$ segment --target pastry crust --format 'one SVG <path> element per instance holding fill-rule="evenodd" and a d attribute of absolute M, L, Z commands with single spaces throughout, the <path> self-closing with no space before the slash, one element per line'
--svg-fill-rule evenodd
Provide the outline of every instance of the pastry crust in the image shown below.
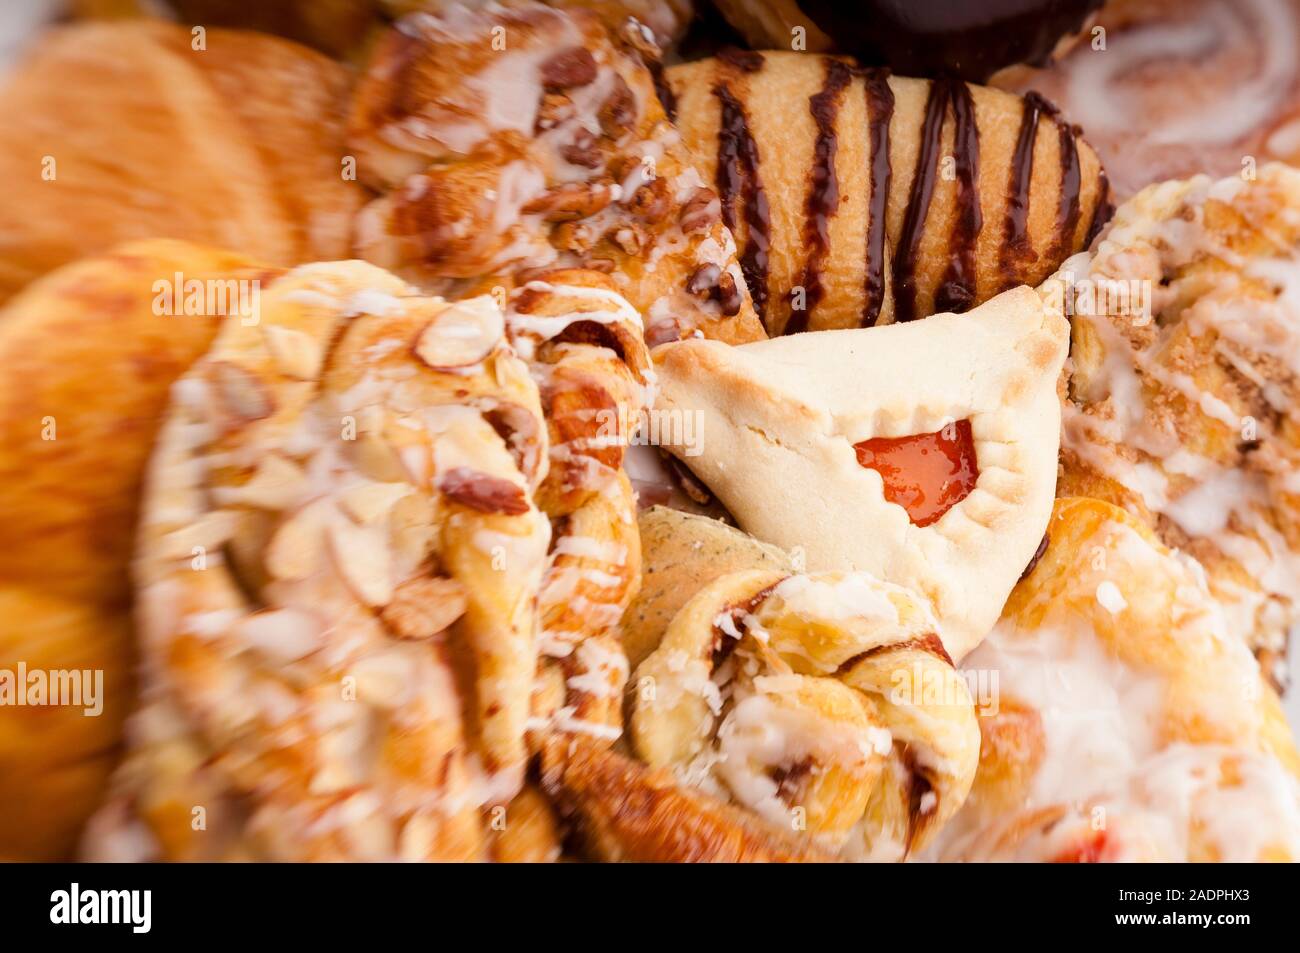
<path fill-rule="evenodd" d="M 1070 127 L 1049 104 L 974 85 L 937 83 L 854 68 L 849 61 L 812 53 L 773 51 L 739 53 L 673 66 L 667 74 L 679 103 L 678 124 L 708 183 L 718 187 L 756 303 L 769 334 L 866 326 L 965 310 L 1017 285 L 1041 283 L 1068 256 L 1087 246 L 1105 210 L 1106 184 L 1099 160 L 1075 127 Z M 932 104 L 942 108 L 931 138 L 928 111 Z M 970 117 L 969 126 L 958 122 L 955 100 Z M 908 219 L 916 215 L 916 231 L 908 232 Z M 933 188 L 927 202 L 921 182 Z"/>
<path fill-rule="evenodd" d="M 1069 260 L 1049 284 L 1070 309 L 1073 328 L 1071 396 L 1064 406 L 1061 491 L 1115 502 L 1156 531 L 1165 544 L 1188 552 L 1204 566 L 1212 592 L 1228 613 L 1231 631 L 1254 648 L 1275 685 L 1284 683 L 1287 633 L 1300 617 L 1300 401 L 1300 326 L 1291 296 L 1300 276 L 1296 215 L 1300 208 L 1300 172 L 1270 164 L 1253 180 L 1196 178 L 1153 185 L 1122 206 L 1093 253 Z"/>
<path fill-rule="evenodd" d="M 716 494 L 748 533 L 805 557 L 809 571 L 864 570 L 922 593 L 934 606 L 945 648 L 958 662 L 994 624 L 1005 597 L 1039 545 L 1053 499 L 1060 417 L 1056 386 L 1066 349 L 1067 325 L 1061 313 L 1027 287 L 1007 292 L 964 316 L 940 315 L 921 323 L 793 336 L 736 348 L 705 341 L 679 342 L 656 351 L 661 387 L 658 412 L 701 415 L 700 455 L 688 457 L 686 445 L 668 445 Z M 867 439 L 933 432 L 962 419 L 970 420 L 979 475 L 972 491 L 930 526 L 917 527 L 902 507 L 885 500 L 881 475 L 858 464 L 853 445 Z"/>
<path fill-rule="evenodd" d="M 656 343 L 695 333 L 735 343 L 764 337 L 744 285 L 730 233 L 720 220 L 716 197 L 700 178 L 655 92 L 659 52 L 650 33 L 632 21 L 613 35 L 590 12 L 521 4 L 414 14 L 400 21 L 380 45 L 357 91 L 352 110 L 350 137 L 364 182 L 381 193 L 358 218 L 357 254 L 434 289 L 470 279 L 508 287 L 524 284 L 534 268 L 583 267 L 615 274 L 620 291 L 643 316 L 647 339 Z"/>
<path fill-rule="evenodd" d="M 365 195 L 344 173 L 344 106 L 351 82 L 348 69 L 309 50 L 266 35 L 211 29 L 203 51 L 192 49 L 190 30 L 157 21 L 85 22 L 47 32 L 0 91 L 0 177 L 13 184 L 0 210 L 0 303 L 42 273 L 87 255 L 100 253 L 125 241 L 167 237 L 234 248 L 253 259 L 279 265 L 346 255 L 353 218 Z"/>
<path fill-rule="evenodd" d="M 1142 524 L 1107 502 L 1073 497 L 1057 500 L 1044 556 L 1016 589 L 994 634 L 967 660 L 972 669 L 997 676 L 992 695 L 980 701 L 982 748 L 978 774 L 967 804 L 940 837 L 941 859 L 1097 861 L 1102 860 L 1217 861 L 1295 860 L 1300 851 L 1300 762 L 1278 700 L 1243 644 L 1227 635 L 1223 615 L 1192 565 L 1164 548 Z"/>
<path fill-rule="evenodd" d="M 174 282 L 178 274 L 200 282 L 270 280 L 276 273 L 239 255 L 166 240 L 131 244 L 59 269 L 32 284 L 0 310 L 0 359 L 7 373 L 0 396 L 0 517 L 9 538 L 23 543 L 0 551 L 0 654 L 7 667 L 24 660 L 30 670 L 97 670 L 103 672 L 102 714 L 86 718 L 79 707 L 0 707 L 0 856 L 24 860 L 60 860 L 70 856 L 82 825 L 99 801 L 121 744 L 123 724 L 133 705 L 133 645 L 128 567 L 146 459 L 172 383 L 208 346 L 221 320 L 214 315 L 160 314 L 156 309 L 155 281 Z"/>

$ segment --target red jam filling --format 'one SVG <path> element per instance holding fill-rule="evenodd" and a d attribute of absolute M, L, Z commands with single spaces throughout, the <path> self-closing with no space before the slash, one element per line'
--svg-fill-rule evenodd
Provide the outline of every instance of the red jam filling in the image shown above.
<path fill-rule="evenodd" d="M 859 464 L 878 472 L 883 478 L 885 499 L 904 508 L 915 526 L 925 527 L 940 519 L 949 509 L 967 496 L 975 486 L 978 470 L 970 423 L 965 419 L 936 432 L 895 438 L 873 438 L 854 445 Z"/>

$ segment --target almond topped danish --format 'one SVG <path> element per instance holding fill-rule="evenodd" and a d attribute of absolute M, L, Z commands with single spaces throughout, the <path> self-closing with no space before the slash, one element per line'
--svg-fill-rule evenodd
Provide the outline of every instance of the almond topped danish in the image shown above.
<path fill-rule="evenodd" d="M 302 266 L 277 279 L 261 297 L 259 315 L 228 319 L 209 353 L 178 383 L 149 476 L 136 567 L 145 684 L 116 798 L 92 829 L 91 852 L 112 856 L 134 843 L 147 856 L 186 857 L 479 859 L 491 850 L 480 811 L 511 802 L 523 784 L 539 652 L 539 595 L 558 571 L 557 556 L 602 556 L 635 578 L 639 549 L 609 537 L 634 511 L 616 466 L 581 485 L 587 492 L 554 537 L 547 515 L 534 501 L 552 471 L 552 441 L 538 383 L 510 339 L 525 340 L 490 295 L 448 303 L 362 262 Z M 576 317 L 551 308 L 553 330 L 526 351 L 557 375 L 565 362 L 600 358 L 578 330 L 629 310 L 621 297 L 572 273 L 540 296 L 570 299 Z M 582 730 L 587 697 L 618 698 L 626 666 L 617 643 L 587 647 L 582 639 L 608 631 L 632 594 L 624 584 L 595 622 L 567 635 L 573 662 L 560 683 L 576 700 L 564 729 Z M 634 420 L 644 399 L 626 397 L 610 382 L 614 408 Z M 639 335 L 629 333 L 624 351 L 644 374 L 648 362 Z M 191 804 L 206 804 L 207 828 L 191 828 Z M 590 371 L 590 385 L 630 378 Z M 616 709 L 590 730 L 619 725 Z M 597 518 L 583 509 L 607 498 Z"/>

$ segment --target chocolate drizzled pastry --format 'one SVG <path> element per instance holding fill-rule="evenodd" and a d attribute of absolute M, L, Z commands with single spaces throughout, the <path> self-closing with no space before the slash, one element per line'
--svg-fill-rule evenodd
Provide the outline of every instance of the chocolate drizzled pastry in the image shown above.
<path fill-rule="evenodd" d="M 1106 181 L 1095 153 L 1043 97 L 1021 98 L 952 78 L 931 81 L 905 78 L 829 56 L 772 51 L 719 57 L 671 67 L 667 72 L 679 107 L 677 124 L 721 197 L 723 221 L 731 226 L 756 309 L 771 334 L 888 324 L 946 311 L 963 312 L 1010 287 L 1041 282 L 1069 256 L 1085 247 L 1106 218 Z"/>

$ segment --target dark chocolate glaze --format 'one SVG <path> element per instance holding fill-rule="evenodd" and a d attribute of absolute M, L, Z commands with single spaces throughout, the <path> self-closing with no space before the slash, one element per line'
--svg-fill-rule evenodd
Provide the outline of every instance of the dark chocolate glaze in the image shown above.
<path fill-rule="evenodd" d="M 895 103 L 893 92 L 888 83 L 888 70 L 870 69 L 863 72 L 871 154 L 869 172 L 870 193 L 867 224 L 865 278 L 864 284 L 865 300 L 861 324 L 865 327 L 876 325 L 885 300 L 886 291 L 884 275 L 888 196 L 892 171 L 890 155 L 890 129 Z"/>
<path fill-rule="evenodd" d="M 761 71 L 765 63 L 765 58 L 761 52 L 743 49 L 733 46 L 727 46 L 720 49 L 716 55 L 718 59 L 746 73 L 755 73 Z"/>
<path fill-rule="evenodd" d="M 921 237 L 933 194 L 938 165 L 942 128 L 949 96 L 948 84 L 934 81 L 930 86 L 921 131 L 920 145 L 906 210 L 893 261 L 893 282 L 896 322 L 913 321 L 917 316 L 917 290 L 915 280 L 915 267 Z"/>
<path fill-rule="evenodd" d="M 822 89 L 808 98 L 810 111 L 817 128 L 809 184 L 805 202 L 804 240 L 808 255 L 800 283 L 804 289 L 803 309 L 792 309 L 782 333 L 798 333 L 806 330 L 810 314 L 825 295 L 821 274 L 830 245 L 830 221 L 838 211 L 840 195 L 835 163 L 838 143 L 835 125 L 843 96 L 853 77 L 853 70 L 847 63 L 829 58 L 826 62 L 826 76 Z"/>
<path fill-rule="evenodd" d="M 1057 234 L 1056 241 L 1050 253 L 1052 260 L 1059 261 L 1064 259 L 1072 249 L 1081 211 L 1080 205 L 1081 173 L 1076 137 L 1079 133 L 1078 128 L 1057 120 L 1061 171 L 1060 191 L 1057 218 Z"/>
<path fill-rule="evenodd" d="M 716 83 L 712 91 L 722 106 L 718 143 L 717 186 L 721 201 L 723 221 L 734 233 L 737 225 L 736 202 L 743 203 L 746 226 L 745 246 L 740 258 L 741 268 L 750 290 L 756 312 L 761 320 L 765 317 L 767 300 L 768 252 L 770 241 L 770 215 L 768 203 L 759 175 L 759 155 L 743 106 L 725 82 Z"/>
<path fill-rule="evenodd" d="M 889 0 L 800 0 L 799 7 L 842 51 L 856 54 L 865 64 L 889 66 L 901 75 L 928 77 L 955 75 L 980 84 L 1002 67 L 1023 62 L 1043 65 L 1061 36 L 1078 31 L 1090 14 L 1101 7 L 1103 0 Z"/>
<path fill-rule="evenodd" d="M 1019 284 L 1024 265 L 1036 260 L 1037 256 L 1029 239 L 1027 225 L 1033 167 L 1034 151 L 1040 119 L 1045 114 L 1053 116 L 1056 109 L 1045 99 L 1033 91 L 1024 96 L 1021 120 L 1008 183 L 1008 196 L 1000 261 L 1004 288 Z"/>
<path fill-rule="evenodd" d="M 1099 189 L 1100 193 L 1094 207 L 1092 220 L 1085 238 L 1084 247 L 1090 247 L 1098 235 L 1113 217 L 1116 207 L 1110 194 L 1109 181 L 1103 168 L 1099 174 Z"/>
<path fill-rule="evenodd" d="M 971 307 L 976 298 L 976 241 L 982 227 L 981 199 L 979 189 L 979 134 L 973 98 L 966 82 L 956 79 L 943 79 L 935 82 L 947 85 L 954 115 L 954 152 L 957 187 L 956 196 L 956 215 L 949 238 L 949 266 L 935 294 L 934 312 L 962 312 Z"/>
<path fill-rule="evenodd" d="M 662 62 L 656 58 L 647 57 L 643 60 L 650 73 L 656 94 L 670 122 L 676 120 L 678 106 L 676 96 L 667 80 Z"/>

